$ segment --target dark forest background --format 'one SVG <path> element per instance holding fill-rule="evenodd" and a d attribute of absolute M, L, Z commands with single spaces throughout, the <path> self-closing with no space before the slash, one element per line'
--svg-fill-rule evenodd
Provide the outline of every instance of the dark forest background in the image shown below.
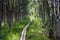
<path fill-rule="evenodd" d="M 60 0 L 0 0 L 0 40 L 21 40 L 22 37 L 22 40 L 60 40 Z"/>

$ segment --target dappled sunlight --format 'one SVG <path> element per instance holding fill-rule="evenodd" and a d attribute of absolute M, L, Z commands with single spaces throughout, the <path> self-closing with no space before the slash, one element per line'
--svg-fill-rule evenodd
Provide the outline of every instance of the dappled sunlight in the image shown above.
<path fill-rule="evenodd" d="M 3 21 L 2 24 L 3 27 L 5 25 Z"/>
<path fill-rule="evenodd" d="M 19 34 L 18 33 L 16 34 L 10 33 L 12 34 L 8 34 L 7 39 L 8 40 L 19 40 Z"/>
<path fill-rule="evenodd" d="M 35 20 L 34 16 L 29 16 L 30 18 L 30 20 Z"/>

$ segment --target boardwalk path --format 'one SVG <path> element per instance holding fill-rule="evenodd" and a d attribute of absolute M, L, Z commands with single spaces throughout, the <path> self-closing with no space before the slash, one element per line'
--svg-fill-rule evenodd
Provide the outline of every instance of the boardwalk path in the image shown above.
<path fill-rule="evenodd" d="M 32 21 L 31 19 L 29 22 L 24 28 L 21 35 L 20 40 L 26 40 L 26 33 L 27 29 Z"/>

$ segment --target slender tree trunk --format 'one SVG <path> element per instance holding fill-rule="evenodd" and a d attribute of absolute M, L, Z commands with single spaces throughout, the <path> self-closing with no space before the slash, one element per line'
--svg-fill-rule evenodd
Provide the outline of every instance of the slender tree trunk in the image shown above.
<path fill-rule="evenodd" d="M 52 13 L 52 26 L 53 34 L 53 38 L 56 38 L 55 26 L 56 26 L 56 16 L 55 18 L 56 13 L 55 6 L 56 8 L 55 4 L 55 0 L 53 0 L 51 1 Z"/>
<path fill-rule="evenodd" d="M 56 0 L 56 9 L 57 19 L 56 23 L 57 21 L 56 30 L 56 36 L 57 40 L 60 40 L 60 18 L 59 7 L 59 0 Z"/>
<path fill-rule="evenodd" d="M 7 24 L 7 20 L 6 13 L 6 0 L 4 0 L 3 3 L 3 12 L 4 14 L 3 15 L 4 25 Z"/>
<path fill-rule="evenodd" d="M 0 31 L 1 29 L 1 24 L 3 16 L 3 12 L 2 14 L 3 9 L 2 11 L 3 5 L 3 0 L 0 0 Z"/>
<path fill-rule="evenodd" d="M 0 40 L 2 39 L 2 34 L 1 36 L 2 32 L 1 34 L 2 27 L 1 25 L 2 23 L 3 15 L 2 10 L 3 12 L 3 0 L 0 0 Z"/>
<path fill-rule="evenodd" d="M 12 12 L 10 5 L 10 0 L 7 0 L 6 8 L 7 14 L 6 12 L 7 17 L 7 21 L 10 29 L 11 25 L 12 19 L 11 21 L 12 17 L 11 15 L 12 15 L 11 11 Z"/>

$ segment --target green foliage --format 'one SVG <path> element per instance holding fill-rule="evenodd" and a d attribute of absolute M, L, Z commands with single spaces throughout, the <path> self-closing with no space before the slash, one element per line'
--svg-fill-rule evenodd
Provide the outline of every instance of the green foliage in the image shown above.
<path fill-rule="evenodd" d="M 27 31 L 27 40 L 49 40 L 48 36 L 46 36 L 44 32 L 43 33 L 44 29 L 44 28 L 41 27 L 45 24 L 42 24 L 42 19 L 38 17 L 33 18 L 36 20 L 33 20 L 30 26 Z M 47 31 L 47 30 L 46 29 L 46 31 Z M 29 35 L 29 36 L 28 37 L 28 35 Z"/>
<path fill-rule="evenodd" d="M 9 30 L 8 25 L 7 23 L 5 26 L 3 21 L 2 23 L 2 30 L 1 34 L 2 40 L 19 40 L 21 33 L 24 27 L 26 26 L 30 19 L 28 19 L 30 18 L 26 16 L 23 21 L 19 21 L 19 20 L 14 23 Z"/>
<path fill-rule="evenodd" d="M 26 38 L 27 36 L 26 40 L 49 40 L 49 38 L 45 35 L 43 31 L 44 31 L 44 28 L 42 28 L 43 24 L 42 23 L 42 19 L 37 16 L 39 15 L 35 16 L 31 16 L 33 17 L 32 22 L 27 30 L 27 34 Z M 26 26 L 30 19 L 28 18 L 31 18 L 26 16 L 24 20 L 22 21 L 16 21 L 16 23 L 12 25 L 10 29 L 8 28 L 8 24 L 4 26 L 6 26 L 7 27 L 2 27 L 3 31 L 2 29 L 2 35 L 3 35 L 2 39 L 5 40 L 19 40 L 19 39 L 21 35 L 21 33 L 24 27 Z"/>
<path fill-rule="evenodd" d="M 39 18 L 38 7 L 38 3 L 36 2 L 30 2 L 32 1 L 28 2 L 30 0 L 26 1 L 28 0 L 21 0 L 24 2 L 23 5 L 23 10 L 24 12 L 23 13 L 24 15 L 27 14 L 27 10 L 28 12 L 28 16 L 26 16 L 25 15 L 24 20 L 20 21 L 22 20 L 17 20 L 15 23 L 10 26 L 12 28 L 9 29 L 8 23 L 6 24 L 5 25 L 3 20 L 2 25 L 2 30 L 0 34 L 1 34 L 2 40 L 19 40 L 23 29 L 28 23 L 31 19 L 32 21 L 27 30 L 26 40 L 49 40 L 48 33 L 47 34 L 48 30 L 48 25 L 45 26 L 45 25 L 48 21 L 48 17 L 45 12 L 45 10 L 42 12 L 45 13 L 46 17 L 45 15 L 45 20 L 41 20 L 43 19 L 40 17 Z M 15 0 L 14 5 L 17 6 L 15 4 L 16 0 Z M 20 11 L 18 10 L 17 10 L 15 11 Z M 44 9 L 46 8 L 45 6 Z M 41 22 L 44 21 L 46 22 Z M 10 4 L 11 4 L 11 3 L 10 2 Z M 19 9 L 19 8 L 18 7 L 18 9 Z M 44 28 L 43 29 L 43 27 L 44 27 Z M 46 27 L 47 27 L 47 28 L 46 29 Z"/>

